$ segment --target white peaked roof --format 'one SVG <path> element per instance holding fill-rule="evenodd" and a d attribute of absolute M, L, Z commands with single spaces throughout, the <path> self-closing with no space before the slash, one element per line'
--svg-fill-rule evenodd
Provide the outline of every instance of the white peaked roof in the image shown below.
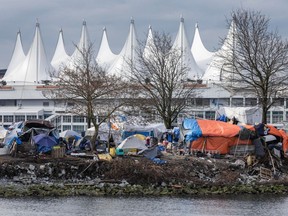
<path fill-rule="evenodd" d="M 60 66 L 63 64 L 67 63 L 68 60 L 70 56 L 67 53 L 65 49 L 64 39 L 63 37 L 63 33 L 62 28 L 59 33 L 58 41 L 57 44 L 53 57 L 51 61 L 51 65 L 53 66 L 56 71 L 58 71 Z"/>
<path fill-rule="evenodd" d="M 145 46 L 143 52 L 143 57 L 147 58 L 147 59 L 152 56 L 153 56 L 153 53 L 151 53 L 155 47 L 154 39 L 153 38 L 152 28 L 150 25 L 149 28 L 148 33 Z"/>
<path fill-rule="evenodd" d="M 207 50 L 203 44 L 200 36 L 198 24 L 196 24 L 195 27 L 195 31 L 191 49 L 192 54 L 196 62 L 200 68 L 204 71 L 206 70 L 210 63 L 214 54 L 214 52 L 211 52 Z"/>
<path fill-rule="evenodd" d="M 113 74 L 115 75 L 122 76 L 130 72 L 130 67 L 129 63 L 131 60 L 134 61 L 136 53 L 137 48 L 138 46 L 136 33 L 134 25 L 134 21 L 135 20 L 131 19 L 130 28 L 129 34 L 123 47 L 121 51 L 110 67 L 108 71 L 109 74 Z"/>
<path fill-rule="evenodd" d="M 70 68 L 73 68 L 75 65 L 75 61 L 77 65 L 77 61 L 81 61 L 82 57 L 80 51 L 87 51 L 90 45 L 90 41 L 88 32 L 87 28 L 86 21 L 83 21 L 81 34 L 79 43 L 77 45 L 78 48 L 75 48 L 74 52 L 73 53 L 67 62 L 67 66 Z"/>
<path fill-rule="evenodd" d="M 14 48 L 14 49 L 11 60 L 8 67 L 4 77 L 3 79 L 9 79 L 9 76 L 11 76 L 11 74 L 20 63 L 24 61 L 25 57 L 22 44 L 21 35 L 20 31 L 17 32 L 15 47 Z"/>
<path fill-rule="evenodd" d="M 184 19 L 182 16 L 181 18 L 179 30 L 177 34 L 176 38 L 173 45 L 173 48 L 178 49 L 180 49 L 181 53 L 183 53 L 183 57 L 182 55 L 181 62 L 182 66 L 189 68 L 187 76 L 188 80 L 189 79 L 195 80 L 201 78 L 203 74 L 203 72 L 198 66 L 192 54 L 190 47 L 191 47 L 188 41 L 185 29 L 184 23 Z"/>
<path fill-rule="evenodd" d="M 110 48 L 107 36 L 107 32 L 105 27 L 104 27 L 101 41 L 99 50 L 97 55 L 96 60 L 99 65 L 100 66 L 108 69 L 111 65 L 117 56 L 117 55 L 112 52 Z"/>
<path fill-rule="evenodd" d="M 215 53 L 203 77 L 202 76 L 202 80 L 207 81 L 223 81 L 223 80 L 225 77 L 225 70 L 229 70 L 229 68 L 225 67 L 224 60 L 219 56 L 220 52 L 221 54 L 225 53 L 229 55 L 232 53 L 231 46 L 232 43 L 233 45 L 234 37 L 235 26 L 233 20 L 228 31 L 228 33 L 221 48 L 216 52 Z"/>
<path fill-rule="evenodd" d="M 42 80 L 50 80 L 51 65 L 50 64 L 47 60 L 47 59 L 44 47 L 41 36 L 40 27 L 39 23 L 37 21 L 36 26 L 36 28 L 34 38 L 31 46 L 24 60 L 18 64 L 18 66 L 14 68 L 14 70 L 9 73 L 9 78 L 8 76 L 4 78 L 3 79 L 7 81 L 11 81 L 14 83 L 20 83 L 18 82 L 29 84 L 41 83 Z"/>

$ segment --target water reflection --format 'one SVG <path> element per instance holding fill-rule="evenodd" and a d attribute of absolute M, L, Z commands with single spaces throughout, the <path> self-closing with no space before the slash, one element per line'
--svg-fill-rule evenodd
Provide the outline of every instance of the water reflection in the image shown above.
<path fill-rule="evenodd" d="M 125 198 L 89 197 L 43 198 L 15 198 L 11 199 L 1 198 L 0 203 L 1 215 L 10 216 L 52 216 L 57 215 L 66 216 L 88 216 L 92 215 L 111 216 L 144 216 L 151 215 L 158 216 L 182 215 L 180 216 L 192 215 L 247 215 L 251 216 L 256 215 L 266 216 L 275 215 L 288 215 L 288 196 L 270 195 L 238 195 L 236 196 L 207 196 L 188 198 L 172 198 L 168 197 L 152 198 Z"/>

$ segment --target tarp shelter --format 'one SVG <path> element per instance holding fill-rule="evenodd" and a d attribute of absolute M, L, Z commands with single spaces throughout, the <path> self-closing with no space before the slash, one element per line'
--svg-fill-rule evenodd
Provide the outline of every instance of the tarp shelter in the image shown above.
<path fill-rule="evenodd" d="M 123 127 L 122 135 L 122 139 L 124 139 L 132 135 L 137 134 L 141 134 L 147 137 L 147 136 L 156 137 L 159 141 L 163 133 L 165 133 L 167 130 L 164 124 L 162 123 L 154 123 L 156 124 L 151 124 L 143 126 L 139 125 L 131 125 L 125 124 Z"/>
<path fill-rule="evenodd" d="M 136 149 L 138 151 L 145 149 L 147 149 L 147 148 L 145 144 L 145 140 L 144 140 L 140 138 L 136 135 L 132 135 L 123 140 L 121 143 L 117 148 L 118 149 L 122 149 L 125 151 L 123 152 L 128 151 L 132 149 Z"/>
<path fill-rule="evenodd" d="M 185 119 L 182 124 L 182 127 L 186 130 L 190 130 L 186 135 L 186 140 L 193 141 L 203 136 L 207 136 L 211 137 L 212 136 L 233 137 L 239 134 L 239 132 L 241 129 L 239 126 L 230 124 L 225 122 L 218 121 L 212 120 L 203 120 L 197 119 L 199 120 L 193 119 Z"/>
<path fill-rule="evenodd" d="M 181 130 L 183 130 L 186 137 L 186 141 L 191 143 L 190 150 L 209 151 L 214 151 L 221 154 L 227 154 L 230 147 L 238 145 L 249 145 L 253 144 L 251 141 L 252 136 L 245 139 L 243 138 L 240 139 L 242 131 L 245 127 L 249 131 L 255 131 L 255 127 L 249 125 L 241 126 L 235 125 L 225 122 L 218 121 L 212 120 L 207 120 L 185 119 L 182 123 Z M 284 130 L 279 130 L 271 125 L 265 125 L 268 129 L 266 135 L 269 134 L 276 136 L 282 144 L 282 148 L 284 153 L 288 152 L 288 139 L 287 135 Z"/>
<path fill-rule="evenodd" d="M 113 124 L 111 124 L 111 128 L 108 123 L 102 123 L 99 128 L 98 135 L 100 138 L 101 139 L 99 140 L 108 141 L 109 137 L 109 135 L 110 133 L 113 137 L 115 143 L 121 143 L 122 139 L 121 137 L 121 133 L 119 129 L 119 128 L 113 126 Z M 95 131 L 95 129 L 94 127 L 90 127 L 92 128 L 87 129 L 85 133 L 85 136 L 92 137 Z"/>
<path fill-rule="evenodd" d="M 224 115 L 230 119 L 235 118 L 240 122 L 244 124 L 252 124 L 258 123 L 262 121 L 262 112 L 260 108 L 258 107 L 221 107 L 217 110 L 216 114 L 216 118 L 220 117 L 220 116 Z"/>
<path fill-rule="evenodd" d="M 59 136 L 65 138 L 73 136 L 73 137 L 78 138 L 77 140 L 81 138 L 81 135 L 75 131 L 71 130 L 66 130 L 64 131 L 60 133 L 59 132 Z"/>
<path fill-rule="evenodd" d="M 37 135 L 32 137 L 33 142 L 34 142 L 37 147 L 37 151 L 40 152 L 44 153 L 48 152 L 52 150 L 52 148 L 58 144 L 56 139 L 55 138 L 55 137 L 47 135 L 48 134 L 39 134 Z"/>
<path fill-rule="evenodd" d="M 7 129 L 6 129 L 2 126 L 0 126 L 0 140 L 4 139 L 7 133 Z"/>
<path fill-rule="evenodd" d="M 237 135 L 238 135 L 242 127 L 221 121 L 210 120 L 190 119 L 185 119 L 182 124 L 182 128 L 186 131 L 186 141 L 191 142 L 190 150 L 209 151 L 214 151 L 221 154 L 227 154 L 229 151 L 229 147 L 234 145 L 245 144 L 252 144 L 247 141 L 238 139 Z"/>

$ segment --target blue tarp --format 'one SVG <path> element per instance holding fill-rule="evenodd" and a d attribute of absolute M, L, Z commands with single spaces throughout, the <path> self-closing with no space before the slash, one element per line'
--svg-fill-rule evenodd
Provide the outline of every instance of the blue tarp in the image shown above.
<path fill-rule="evenodd" d="M 202 136 L 202 132 L 198 124 L 196 119 L 192 119 L 186 118 L 188 119 L 184 119 L 184 121 L 182 123 L 183 128 L 187 130 L 191 130 L 186 134 L 186 136 L 185 140 L 190 142 L 196 140 L 200 137 Z"/>
<path fill-rule="evenodd" d="M 51 151 L 54 146 L 58 144 L 56 139 L 54 138 L 56 137 L 45 135 L 47 134 L 39 134 L 37 135 L 32 137 L 32 138 L 35 143 L 37 147 L 37 151 L 40 152 L 45 153 Z"/>

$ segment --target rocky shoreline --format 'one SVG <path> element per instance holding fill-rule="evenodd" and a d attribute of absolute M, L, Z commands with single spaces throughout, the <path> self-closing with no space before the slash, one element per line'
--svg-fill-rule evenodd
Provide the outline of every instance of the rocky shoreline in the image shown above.
<path fill-rule="evenodd" d="M 277 170 L 277 174 L 270 179 L 263 179 L 260 175 L 258 167 L 249 167 L 235 159 L 226 159 L 200 158 L 192 156 L 181 156 L 177 157 L 165 157 L 167 163 L 159 165 L 145 158 L 139 157 L 133 157 L 117 158 L 110 161 L 96 161 L 79 158 L 67 157 L 61 159 L 45 158 L 0 158 L 0 197 L 46 196 L 183 196 L 206 195 L 243 194 L 243 193 L 256 194 L 268 193 L 271 194 L 288 194 L 288 176 L 285 170 Z"/>

